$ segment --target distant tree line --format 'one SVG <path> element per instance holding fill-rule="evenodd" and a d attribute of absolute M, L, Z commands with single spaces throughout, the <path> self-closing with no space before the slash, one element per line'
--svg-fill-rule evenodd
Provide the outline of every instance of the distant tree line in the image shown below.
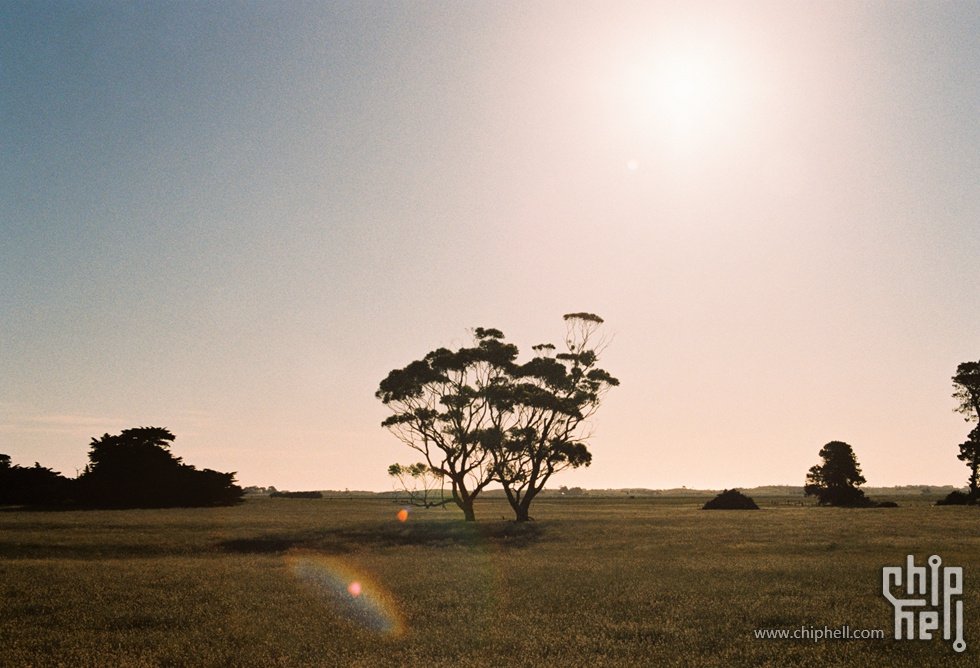
<path fill-rule="evenodd" d="M 273 486 L 266 487 L 262 486 L 249 486 L 242 489 L 245 496 L 246 495 L 268 495 L 279 491 Z"/>
<path fill-rule="evenodd" d="M 0 504 L 97 508 L 152 508 L 232 505 L 240 501 L 244 491 L 235 483 L 234 473 L 224 473 L 208 469 L 200 470 L 183 462 L 168 450 L 175 436 L 165 428 L 140 427 L 124 430 L 119 434 L 92 438 L 89 463 L 77 478 L 71 479 L 38 464 L 31 468 L 12 465 L 9 455 L 0 455 Z"/>
<path fill-rule="evenodd" d="M 291 492 L 287 491 L 283 492 L 276 491 L 269 494 L 270 498 L 308 499 L 323 499 L 323 494 L 319 491 L 305 491 Z"/>

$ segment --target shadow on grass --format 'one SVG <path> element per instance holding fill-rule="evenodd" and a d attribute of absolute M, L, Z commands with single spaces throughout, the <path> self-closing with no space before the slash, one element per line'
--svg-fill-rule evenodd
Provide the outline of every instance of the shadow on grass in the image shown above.
<path fill-rule="evenodd" d="M 264 554 L 279 553 L 297 549 L 307 549 L 326 553 L 343 554 L 366 548 L 409 546 L 436 547 L 473 547 L 489 545 L 500 548 L 526 548 L 542 539 L 546 527 L 541 523 L 526 523 L 518 524 L 511 522 L 473 523 L 451 521 L 407 524 L 378 523 L 325 531 L 287 534 L 268 534 L 261 536 L 228 540 L 217 544 L 216 549 L 225 552 L 243 554 Z"/>
<path fill-rule="evenodd" d="M 0 513 L 28 513 L 47 512 L 51 513 L 62 512 L 72 512 L 81 509 L 75 506 L 41 505 L 12 505 L 10 506 L 0 506 Z"/>
<path fill-rule="evenodd" d="M 37 528 L 34 524 L 13 525 L 0 533 L 0 559 L 129 559 L 216 554 L 280 554 L 295 550 L 307 550 L 340 555 L 360 550 L 402 546 L 462 548 L 522 549 L 541 541 L 550 525 L 548 521 L 517 524 L 509 521 L 494 521 L 470 523 L 458 520 L 420 522 L 362 521 L 338 527 L 287 528 L 250 534 L 248 527 L 231 528 L 218 543 L 195 523 L 187 527 L 155 524 L 144 527 L 140 524 L 109 526 L 53 522 Z"/>

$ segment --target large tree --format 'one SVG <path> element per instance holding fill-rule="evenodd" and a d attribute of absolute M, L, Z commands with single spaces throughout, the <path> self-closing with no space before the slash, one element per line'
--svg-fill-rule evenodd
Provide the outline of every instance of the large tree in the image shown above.
<path fill-rule="evenodd" d="M 811 467 L 807 475 L 804 491 L 807 496 L 816 496 L 821 505 L 852 507 L 873 505 L 858 487 L 866 482 L 851 446 L 842 441 L 832 441 L 823 446 L 819 453 L 824 464 Z"/>
<path fill-rule="evenodd" d="M 453 351 L 441 348 L 404 368 L 392 371 L 382 382 L 376 395 L 393 413 L 382 423 L 405 443 L 423 455 L 427 469 L 450 483 L 453 499 L 469 521 L 474 519 L 473 503 L 482 490 L 495 481 L 501 483 L 519 521 L 527 520 L 530 503 L 556 471 L 590 464 L 591 456 L 586 446 L 588 418 L 594 413 L 607 389 L 619 382 L 597 366 L 599 346 L 593 337 L 602 319 L 592 314 L 578 313 L 564 316 L 568 327 L 565 352 L 555 355 L 553 344 L 535 346 L 536 356 L 524 364 L 517 363 L 518 350 L 498 329 L 474 329 L 474 345 Z"/>
<path fill-rule="evenodd" d="M 91 441 L 90 462 L 81 475 L 74 481 L 78 499 L 83 505 L 106 508 L 150 508 L 231 505 L 241 500 L 242 489 L 234 483 L 234 473 L 223 473 L 208 469 L 198 470 L 193 466 L 185 464 L 168 450 L 175 437 L 167 428 L 140 427 L 124 430 L 118 435 L 107 434 Z"/>
<path fill-rule="evenodd" d="M 976 362 L 965 362 L 958 365 L 956 373 L 952 379 L 955 390 L 953 396 L 959 403 L 954 410 L 964 415 L 967 422 L 972 422 L 980 420 L 980 361 Z M 970 432 L 967 442 L 960 444 L 959 459 L 966 462 L 971 472 L 969 481 L 970 497 L 976 500 L 980 495 L 980 424 Z"/>
<path fill-rule="evenodd" d="M 586 443 L 589 437 L 588 420 L 595 412 L 608 389 L 619 384 L 618 380 L 597 366 L 599 354 L 604 346 L 602 339 L 595 341 L 595 335 L 603 320 L 592 313 L 574 313 L 563 316 L 567 326 L 564 352 L 554 354 L 555 346 L 549 343 L 533 346 L 537 356 L 524 364 L 511 369 L 509 389 L 501 398 L 503 404 L 500 413 L 506 417 L 504 437 L 494 451 L 496 479 L 501 483 L 519 522 L 528 520 L 530 506 L 552 475 L 565 469 L 590 465 L 592 457 Z"/>
<path fill-rule="evenodd" d="M 498 397 L 500 388 L 508 384 L 508 371 L 519 353 L 517 347 L 504 341 L 500 330 L 477 328 L 474 332 L 474 345 L 454 350 L 440 348 L 400 369 L 392 370 L 381 383 L 376 395 L 393 413 L 381 423 L 407 445 L 421 454 L 431 472 L 449 481 L 453 499 L 468 521 L 475 520 L 474 501 L 492 481 L 493 473 L 491 450 L 501 440 L 501 420 Z"/>

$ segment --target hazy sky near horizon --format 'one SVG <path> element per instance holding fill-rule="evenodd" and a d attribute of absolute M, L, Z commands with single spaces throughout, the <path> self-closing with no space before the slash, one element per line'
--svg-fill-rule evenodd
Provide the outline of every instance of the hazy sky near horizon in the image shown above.
<path fill-rule="evenodd" d="M 973 2 L 563 2 L 3 3 L 0 7 L 0 450 L 22 466 L 38 462 L 72 476 L 86 464 L 90 438 L 134 426 L 165 426 L 176 434 L 173 452 L 195 466 L 237 471 L 240 483 L 292 489 L 390 489 L 386 466 L 419 459 L 379 425 L 388 412 L 373 395 L 384 375 L 437 347 L 465 344 L 472 326 L 497 327 L 522 349 L 563 338 L 562 313 L 587 310 L 603 316 L 611 340 L 602 365 L 621 380 L 596 415 L 592 467 L 555 478 L 550 486 L 665 488 L 800 484 L 824 442 L 841 439 L 853 445 L 869 485 L 965 484 L 968 468 L 955 457 L 970 428 L 953 409 L 951 378 L 959 362 L 980 359 L 980 4 Z"/>

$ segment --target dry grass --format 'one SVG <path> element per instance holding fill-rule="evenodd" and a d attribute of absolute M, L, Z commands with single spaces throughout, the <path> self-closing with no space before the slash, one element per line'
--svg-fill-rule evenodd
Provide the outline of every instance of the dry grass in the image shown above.
<path fill-rule="evenodd" d="M 543 500 L 534 507 L 535 522 L 521 526 L 497 518 L 510 514 L 502 501 L 478 504 L 480 523 L 467 525 L 445 510 L 414 511 L 404 524 L 395 518 L 400 506 L 381 500 L 252 500 L 237 508 L 151 511 L 0 512 L 0 664 L 7 666 L 399 666 L 403 665 L 604 666 L 634 665 L 697 666 L 894 666 L 975 665 L 980 634 L 980 548 L 976 508 L 913 505 L 895 509 L 846 510 L 764 504 L 761 511 L 700 511 L 703 500 Z M 946 641 L 892 641 L 893 608 L 880 595 L 881 566 L 902 564 L 910 552 L 922 561 L 931 553 L 964 568 L 967 652 L 957 656 Z M 400 636 L 379 634 L 350 621 L 349 593 L 331 590 L 329 573 L 352 573 L 364 583 L 363 601 L 379 600 L 381 613 L 404 622 Z M 844 641 L 754 640 L 752 629 L 812 627 L 884 628 L 888 640 Z M 323 569 L 320 581 L 301 574 L 300 561 Z"/>

